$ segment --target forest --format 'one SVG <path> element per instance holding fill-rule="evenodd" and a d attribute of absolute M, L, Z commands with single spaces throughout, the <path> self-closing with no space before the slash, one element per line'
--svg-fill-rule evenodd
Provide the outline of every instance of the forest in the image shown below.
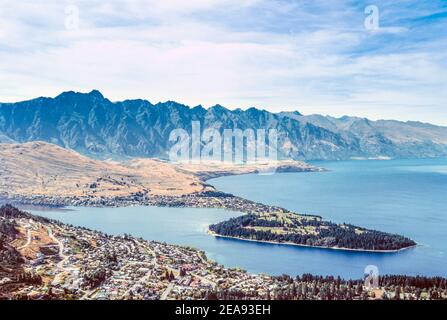
<path fill-rule="evenodd" d="M 209 226 L 210 231 L 220 236 L 233 237 L 252 240 L 294 244 L 319 247 L 339 248 L 377 251 L 398 250 L 416 245 L 412 240 L 400 235 L 386 233 L 374 230 L 369 230 L 360 228 L 347 224 L 339 225 L 326 221 L 316 221 L 312 219 L 297 219 L 289 221 L 286 223 L 282 220 L 268 220 L 256 214 L 249 214 Z M 312 227 L 313 232 L 307 232 L 307 227 Z"/>
<path fill-rule="evenodd" d="M 327 276 L 326 277 L 309 274 L 305 274 L 295 278 L 285 275 L 275 277 L 275 281 L 278 286 L 274 290 L 266 292 L 265 296 L 259 297 L 256 291 L 249 293 L 244 292 L 240 290 L 216 290 L 208 292 L 205 299 L 216 300 L 248 300 L 259 298 L 270 300 L 368 300 L 372 299 L 391 300 L 443 300 L 447 299 L 447 279 L 440 277 L 409 276 L 401 275 L 385 275 L 379 277 L 379 287 L 375 290 L 368 290 L 364 285 L 364 279 L 352 280 L 346 280 L 339 277 Z"/>

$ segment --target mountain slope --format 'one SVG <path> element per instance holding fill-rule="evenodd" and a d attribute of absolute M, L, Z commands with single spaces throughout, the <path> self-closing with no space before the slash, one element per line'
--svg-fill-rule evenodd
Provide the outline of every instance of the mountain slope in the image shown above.
<path fill-rule="evenodd" d="M 0 144 L 0 197 L 12 198 L 48 196 L 85 198 L 90 197 L 129 197 L 136 194 L 159 195 L 172 195 L 187 194 L 201 191 L 205 188 L 199 179 L 193 175 L 176 169 L 173 165 L 162 161 L 150 159 L 136 159 L 124 164 L 108 161 L 94 160 L 67 149 L 43 142 L 32 142 L 24 144 Z"/>
<path fill-rule="evenodd" d="M 447 128 L 419 122 L 401 122 L 393 120 L 385 120 L 373 121 L 363 118 L 345 116 L 340 118 L 336 118 L 328 116 L 314 115 L 307 116 L 297 115 L 290 113 L 283 113 L 283 116 L 290 117 L 304 124 L 309 123 L 326 129 L 338 134 L 346 141 L 351 144 L 357 142 L 361 152 L 366 156 L 416 157 L 430 157 L 445 156 L 447 141 Z"/>
<path fill-rule="evenodd" d="M 320 171 L 320 169 L 299 161 L 280 161 L 273 163 L 257 163 L 244 165 L 207 163 L 195 164 L 174 164 L 157 159 L 137 158 L 121 162 L 107 160 L 103 161 L 86 157 L 74 151 L 62 148 L 53 144 L 38 141 L 21 144 L 0 144 L 0 199 L 35 199 L 50 198 L 97 199 L 113 199 L 120 198 L 133 200 L 135 195 L 143 198 L 161 196 L 177 196 L 216 191 L 213 187 L 207 184 L 204 180 L 219 176 L 273 171 L 284 172 Z"/>
<path fill-rule="evenodd" d="M 345 159 L 353 157 L 375 157 L 379 156 L 400 157 L 434 157 L 447 155 L 447 128 L 414 122 L 379 121 L 350 117 L 335 118 L 316 115 L 304 116 L 296 112 L 271 113 L 267 111 L 251 108 L 245 111 L 239 109 L 232 111 L 218 105 L 205 110 L 201 105 L 193 108 L 171 101 L 154 105 L 145 100 L 128 100 L 120 102 L 113 102 L 103 97 L 101 93 L 95 90 L 87 94 L 72 92 L 65 92 L 54 98 L 39 98 L 24 102 L 0 104 L 0 142 L 15 142 L 44 141 L 75 150 L 83 154 L 100 158 L 115 157 L 156 157 L 167 158 L 170 147 L 169 135 L 172 130 L 181 128 L 191 132 L 191 121 L 200 121 L 202 129 L 210 127 L 220 130 L 238 128 L 243 129 L 277 129 L 279 134 L 280 157 L 297 159 Z"/>

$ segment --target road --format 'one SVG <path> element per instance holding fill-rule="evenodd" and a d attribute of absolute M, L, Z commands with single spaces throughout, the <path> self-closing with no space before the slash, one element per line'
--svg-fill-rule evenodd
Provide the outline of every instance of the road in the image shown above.
<path fill-rule="evenodd" d="M 248 279 L 237 283 L 228 289 L 231 290 L 238 288 L 236 287 L 241 287 L 246 283 L 250 281 L 252 279 Z"/>
<path fill-rule="evenodd" d="M 61 260 L 56 266 L 59 271 L 56 275 L 52 283 L 54 285 L 58 283 L 58 279 L 60 276 L 62 272 L 68 271 L 68 268 L 67 271 L 64 267 L 65 262 L 68 260 L 69 256 L 65 255 L 64 252 L 64 244 L 54 236 L 53 231 L 51 227 L 47 227 L 49 237 L 58 244 L 59 248 L 59 256 Z"/>
<path fill-rule="evenodd" d="M 161 296 L 160 300 L 166 300 L 166 299 L 172 290 L 174 286 L 174 283 L 170 283 L 167 288 L 163 293 Z"/>
<path fill-rule="evenodd" d="M 20 250 L 25 248 L 29 246 L 31 242 L 31 229 L 29 226 L 27 229 L 27 242 L 22 246 L 17 249 Z"/>
<path fill-rule="evenodd" d="M 27 230 L 27 242 L 22 246 L 18 248 L 18 250 L 23 249 L 29 246 L 32 240 L 31 232 L 32 228 L 32 223 L 33 223 L 32 219 L 29 219 L 29 224 L 25 226 Z"/>
<path fill-rule="evenodd" d="M 211 285 L 214 289 L 217 288 L 217 283 L 206 278 L 193 273 L 191 275 L 201 280 L 203 283 Z"/>
<path fill-rule="evenodd" d="M 143 285 L 151 278 L 153 271 L 151 270 L 149 270 L 145 275 L 130 288 L 123 294 L 123 297 L 125 297 L 132 291 L 136 289 L 134 288 L 138 285 Z M 155 264 L 153 261 L 152 263 L 148 264 L 151 266 Z"/>

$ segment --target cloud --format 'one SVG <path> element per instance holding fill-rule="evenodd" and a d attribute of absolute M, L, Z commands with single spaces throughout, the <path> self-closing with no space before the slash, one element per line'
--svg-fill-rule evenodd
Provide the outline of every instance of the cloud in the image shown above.
<path fill-rule="evenodd" d="M 152 101 L 175 100 L 192 105 L 202 104 L 208 106 L 219 103 L 233 107 L 259 106 L 273 111 L 298 109 L 306 113 L 349 114 L 379 118 L 413 119 L 447 124 L 447 115 L 439 116 L 447 100 L 445 85 L 447 81 L 446 62 L 446 30 L 439 30 L 442 1 L 392 1 L 376 1 L 381 13 L 381 28 L 373 33 L 363 27 L 365 3 L 346 1 L 226 0 L 162 1 L 145 0 L 123 1 L 76 0 L 39 2 L 3 0 L 0 4 L 0 101 L 15 101 L 42 95 L 53 96 L 64 90 L 89 91 L 95 87 L 114 100 L 129 98 L 147 98 Z M 67 19 L 73 18 L 68 6 L 76 6 L 80 22 L 73 28 L 67 28 Z"/>

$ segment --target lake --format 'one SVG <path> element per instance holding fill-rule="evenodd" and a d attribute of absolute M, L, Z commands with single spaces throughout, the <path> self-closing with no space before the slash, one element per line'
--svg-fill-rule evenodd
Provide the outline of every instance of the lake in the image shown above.
<path fill-rule="evenodd" d="M 206 233 L 207 225 L 240 215 L 240 213 L 216 209 L 169 208 L 143 207 L 115 208 L 68 208 L 74 211 L 32 211 L 38 214 L 73 224 L 114 234 L 127 233 L 147 239 L 192 246 L 206 251 L 209 257 L 229 267 L 241 267 L 253 273 L 285 274 L 296 275 L 306 273 L 340 276 L 347 278 L 361 278 L 366 265 L 377 265 L 381 274 L 432 275 L 447 276 L 447 159 L 442 159 L 416 160 L 315 162 L 314 164 L 326 168 L 329 172 L 313 173 L 280 173 L 269 176 L 253 175 L 223 177 L 208 181 L 220 190 L 267 204 L 276 205 L 301 213 L 318 214 L 329 220 L 340 223 L 346 222 L 365 227 L 405 235 L 416 241 L 420 245 L 415 248 L 396 253 L 366 253 L 248 242 L 239 240 L 214 238 Z"/>

